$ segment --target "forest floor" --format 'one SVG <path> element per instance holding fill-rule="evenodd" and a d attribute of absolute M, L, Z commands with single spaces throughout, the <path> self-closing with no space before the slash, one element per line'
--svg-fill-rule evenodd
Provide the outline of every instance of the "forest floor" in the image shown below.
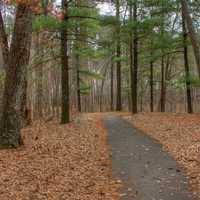
<path fill-rule="evenodd" d="M 162 144 L 164 149 L 170 153 L 183 169 L 185 173 L 189 179 L 190 185 L 193 192 L 196 195 L 200 198 L 200 115 L 198 114 L 189 115 L 189 114 L 155 113 L 143 113 L 133 116 L 129 116 L 123 117 L 133 123 L 134 126 L 152 137 L 157 140 Z"/>
<path fill-rule="evenodd" d="M 111 113 L 103 114 L 98 113 L 96 114 L 84 114 L 77 116 L 69 125 L 60 125 L 55 121 L 51 121 L 46 123 L 39 121 L 28 127 L 22 130 L 23 134 L 24 145 L 18 149 L 4 150 L 0 150 L 0 199 L 3 200 L 92 200 L 119 200 L 120 196 L 121 181 L 114 178 L 111 170 L 110 149 L 107 143 L 107 134 L 101 119 Z M 193 192 L 200 197 L 200 115 L 177 114 L 167 113 L 163 114 L 159 113 L 144 113 L 138 114 L 133 117 L 128 113 L 112 113 L 112 115 L 118 115 L 134 124 L 134 126 L 159 141 L 163 146 L 163 148 L 169 152 L 184 170 L 189 179 Z"/>
<path fill-rule="evenodd" d="M 107 144 L 107 137 L 106 132 L 97 116 L 85 114 L 77 117 L 71 124 L 61 126 L 55 121 L 51 121 L 47 123 L 41 122 L 37 122 L 23 130 L 24 146 L 16 150 L 0 150 L 0 199 L 3 200 L 95 200 L 118 200 L 119 195 L 117 191 L 122 183 L 112 177 L 111 167 L 109 157 L 110 153 Z"/>

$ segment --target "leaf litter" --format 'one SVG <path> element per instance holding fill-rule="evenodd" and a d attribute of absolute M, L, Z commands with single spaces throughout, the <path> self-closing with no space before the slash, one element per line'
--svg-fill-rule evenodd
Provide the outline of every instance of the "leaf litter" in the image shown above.
<path fill-rule="evenodd" d="M 158 141 L 162 144 L 164 149 L 170 153 L 183 169 L 189 180 L 190 185 L 193 192 L 195 196 L 196 196 L 200 199 L 200 114 L 188 114 L 166 113 L 142 113 L 132 116 L 122 116 L 131 122 L 134 126 L 152 137 Z"/>
<path fill-rule="evenodd" d="M 0 199 L 3 200 L 119 200 L 118 190 L 121 185 L 112 177 L 111 166 L 111 162 L 109 158 L 110 153 L 106 141 L 106 132 L 102 125 L 97 117 L 84 114 L 77 117 L 74 121 L 67 125 L 60 125 L 55 121 L 51 121 L 47 123 L 40 121 L 36 122 L 31 126 L 26 128 L 22 131 L 24 146 L 17 149 L 7 150 L 0 150 Z"/>

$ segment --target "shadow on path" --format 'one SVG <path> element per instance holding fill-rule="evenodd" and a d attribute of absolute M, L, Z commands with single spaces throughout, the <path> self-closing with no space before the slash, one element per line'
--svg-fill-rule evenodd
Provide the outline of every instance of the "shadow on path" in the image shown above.
<path fill-rule="evenodd" d="M 112 163 L 113 171 L 114 175 L 123 181 L 124 186 L 121 192 L 121 200 L 193 200 L 191 193 L 189 193 L 188 188 L 187 179 L 183 175 L 180 169 L 177 164 L 170 155 L 162 150 L 162 146 L 157 142 L 139 131 L 126 121 L 118 117 L 113 117 L 112 116 L 104 118 L 104 123 L 108 131 L 108 141 L 111 146 L 112 154 Z"/>

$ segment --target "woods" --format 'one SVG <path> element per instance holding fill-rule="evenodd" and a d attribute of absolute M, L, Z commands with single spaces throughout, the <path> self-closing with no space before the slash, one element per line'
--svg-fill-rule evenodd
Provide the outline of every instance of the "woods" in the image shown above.
<path fill-rule="evenodd" d="M 20 130 L 23 126 L 27 110 L 32 120 L 42 118 L 59 117 L 62 124 L 70 123 L 70 117 L 74 112 L 121 111 L 130 111 L 134 114 L 140 111 L 183 112 L 198 112 L 198 88 L 199 82 L 197 74 L 199 67 L 199 56 L 198 27 L 195 22 L 198 18 L 195 9 L 198 5 L 184 1 L 161 1 L 157 2 L 145 1 L 138 2 L 133 0 L 125 1 L 118 0 L 110 4 L 113 10 L 108 16 L 100 7 L 109 4 L 90 1 L 63 1 L 60 5 L 56 2 L 50 1 L 43 1 L 34 3 L 26 2 L 18 2 L 15 19 L 10 12 L 15 6 L 11 4 L 1 3 L 0 23 L 1 48 L 3 63 L 2 74 L 6 69 L 5 83 L 1 87 L 5 89 L 2 98 L 2 111 L 1 130 L 2 144 L 10 146 L 18 146 L 20 142 Z M 14 23 L 13 33 L 9 31 L 12 25 L 8 24 L 8 20 Z M 196 59 L 192 60 L 192 48 Z M 181 60 L 181 52 L 183 52 L 184 64 Z M 193 65 L 195 60 L 197 68 Z"/>
<path fill-rule="evenodd" d="M 142 165 L 135 155 L 136 163 L 140 165 L 138 172 L 143 173 L 146 169 L 152 175 L 151 169 L 158 172 L 151 163 L 162 164 L 161 168 L 177 174 L 183 172 L 168 165 L 164 162 L 160 163 L 159 159 L 166 161 L 164 155 L 166 150 L 171 156 L 168 161 L 181 166 L 189 178 L 191 187 L 195 194 L 200 197 L 199 158 L 199 147 L 200 79 L 200 27 L 199 2 L 186 0 L 53 0 L 0 0 L 0 155 L 1 159 L 0 174 L 0 199 L 4 200 L 43 199 L 87 199 L 118 200 L 132 192 L 132 196 L 142 195 L 131 187 L 124 194 L 119 194 L 119 189 L 123 184 L 124 175 L 113 178 L 111 163 L 117 159 L 118 167 L 122 167 L 122 161 L 137 173 L 137 168 L 126 160 L 134 156 L 133 150 L 144 160 Z M 164 150 L 150 138 L 145 138 L 145 134 L 149 135 L 163 145 Z M 145 181 L 149 183 L 149 175 L 139 174 Z M 157 154 L 153 153 L 154 146 L 162 154 L 156 159 Z M 140 140 L 131 140 L 138 135 L 142 136 Z M 109 149 L 112 144 L 120 148 Z M 143 148 L 139 150 L 131 148 L 137 146 Z M 143 137 L 137 127 L 145 133 Z M 145 161 L 145 151 L 149 156 Z M 163 199 L 160 195 L 153 199 Z M 123 151 L 127 153 L 128 157 L 123 156 Z M 116 151 L 116 156 L 109 156 Z M 130 147 L 124 150 L 127 143 Z M 179 194 L 185 193 L 185 188 Z M 162 182 L 164 179 L 157 177 Z M 18 185 L 22 188 L 16 189 Z"/>

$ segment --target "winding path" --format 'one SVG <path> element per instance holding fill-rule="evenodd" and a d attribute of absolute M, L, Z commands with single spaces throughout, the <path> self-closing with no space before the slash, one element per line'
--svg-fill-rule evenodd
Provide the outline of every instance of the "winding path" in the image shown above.
<path fill-rule="evenodd" d="M 113 171 L 114 175 L 121 179 L 124 184 L 124 186 L 121 192 L 121 200 L 193 200 L 192 196 L 188 189 L 187 179 L 183 175 L 180 169 L 175 161 L 171 157 L 168 153 L 164 152 L 161 145 L 157 142 L 139 131 L 126 121 L 118 117 L 109 116 L 104 119 L 105 125 L 108 131 L 108 141 L 111 146 L 112 154 L 112 163 Z"/>

